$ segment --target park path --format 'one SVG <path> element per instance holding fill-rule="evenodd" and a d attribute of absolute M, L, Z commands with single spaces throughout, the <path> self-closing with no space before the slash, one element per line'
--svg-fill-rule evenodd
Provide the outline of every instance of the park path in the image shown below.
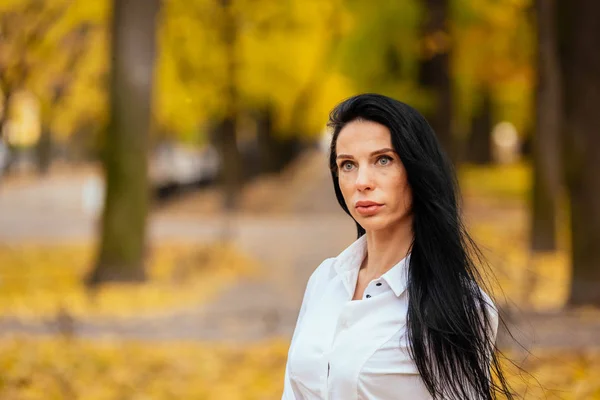
<path fill-rule="evenodd" d="M 0 318 L 0 333 L 25 332 L 38 334 L 53 333 L 60 329 L 91 337 L 115 336 L 133 338 L 160 339 L 212 339 L 240 341 L 261 339 L 266 336 L 291 334 L 308 277 L 321 261 L 328 257 L 335 256 L 355 238 L 355 227 L 336 204 L 324 155 L 320 153 L 314 153 L 299 160 L 303 167 L 294 172 L 294 176 L 283 174 L 278 185 L 286 185 L 286 197 L 275 199 L 267 197 L 253 201 L 267 203 L 267 208 L 285 208 L 284 212 L 272 213 L 241 213 L 230 217 L 232 222 L 231 241 L 240 248 L 260 261 L 266 272 L 259 278 L 242 279 L 227 287 L 209 303 L 173 311 L 167 315 L 155 315 L 123 320 L 80 320 L 62 319 L 63 324 L 53 320 L 29 323 L 9 318 Z M 85 211 L 82 197 L 86 183 L 95 177 L 94 172 L 80 175 L 53 177 L 20 185 L 14 184 L 0 191 L 0 242 L 7 243 L 32 242 L 54 243 L 92 240 L 96 230 L 96 218 Z M 150 217 L 150 236 L 152 241 L 169 241 L 204 242 L 219 239 L 226 217 L 221 212 L 206 212 L 206 207 L 180 206 L 176 204 L 155 210 Z M 190 200 L 202 204 L 209 195 L 196 196 Z"/>
<path fill-rule="evenodd" d="M 273 337 L 289 337 L 293 331 L 297 314 L 308 277 L 323 259 L 336 255 L 355 239 L 354 224 L 343 214 L 335 200 L 324 154 L 314 153 L 302 159 L 302 167 L 295 171 L 296 179 L 284 173 L 279 184 L 286 185 L 282 199 L 264 198 L 263 203 L 276 202 L 285 206 L 284 213 L 245 213 L 234 216 L 233 242 L 242 249 L 258 259 L 267 271 L 260 279 L 244 278 L 225 288 L 206 304 L 179 309 L 168 313 L 122 320 L 79 320 L 63 319 L 30 323 L 8 318 L 0 318 L 0 334 L 29 333 L 44 335 L 66 330 L 86 338 L 112 337 L 155 340 L 215 340 L 237 342 L 255 341 Z M 45 242 L 90 240 L 95 233 L 94 218 L 82 211 L 80 201 L 84 177 L 71 179 L 46 180 L 0 191 L 0 242 L 39 241 Z M 516 337 L 526 347 L 600 347 L 600 318 L 582 318 L 577 313 L 557 312 L 541 314 L 523 312 L 511 318 L 509 322 Z M 176 240 L 202 242 L 216 239 L 220 234 L 224 216 L 219 213 L 200 213 L 167 207 L 153 214 L 150 221 L 151 240 Z M 470 213 L 478 218 L 505 218 L 512 212 L 511 218 L 525 218 L 517 212 L 506 210 L 496 214 L 471 208 Z M 196 202 L 203 202 L 200 195 Z"/>

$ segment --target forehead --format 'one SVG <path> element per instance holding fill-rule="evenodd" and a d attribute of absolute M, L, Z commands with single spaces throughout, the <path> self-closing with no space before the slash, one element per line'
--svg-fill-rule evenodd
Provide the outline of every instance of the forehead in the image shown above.
<path fill-rule="evenodd" d="M 336 154 L 356 154 L 364 152 L 367 153 L 387 147 L 392 148 L 390 131 L 386 126 L 372 121 L 357 121 L 349 122 L 340 132 L 337 139 L 336 150 Z"/>

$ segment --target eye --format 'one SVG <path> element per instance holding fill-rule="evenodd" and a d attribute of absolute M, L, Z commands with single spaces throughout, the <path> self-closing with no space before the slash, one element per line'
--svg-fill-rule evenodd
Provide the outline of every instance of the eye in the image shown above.
<path fill-rule="evenodd" d="M 342 161 L 340 168 L 344 171 L 350 171 L 352 169 L 353 165 L 350 161 L 344 161 L 343 163 Z"/>
<path fill-rule="evenodd" d="M 391 163 L 393 159 L 389 156 L 383 156 L 379 158 L 378 158 L 377 162 L 381 165 L 383 166 L 387 165 Z"/>

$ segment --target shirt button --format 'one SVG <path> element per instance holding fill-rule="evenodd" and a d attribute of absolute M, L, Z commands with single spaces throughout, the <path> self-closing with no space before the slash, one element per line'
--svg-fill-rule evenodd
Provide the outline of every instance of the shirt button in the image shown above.
<path fill-rule="evenodd" d="M 372 296 L 368 294 L 367 293 L 366 298 L 370 298 Z"/>
<path fill-rule="evenodd" d="M 383 283 L 380 282 L 376 283 L 376 286 L 381 286 L 382 284 Z"/>

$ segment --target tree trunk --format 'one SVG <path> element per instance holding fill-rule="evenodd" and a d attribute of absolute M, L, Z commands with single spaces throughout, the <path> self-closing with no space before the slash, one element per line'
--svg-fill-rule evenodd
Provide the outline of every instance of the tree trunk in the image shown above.
<path fill-rule="evenodd" d="M 423 0 L 425 18 L 422 24 L 423 39 L 432 46 L 425 45 L 424 57 L 420 64 L 419 75 L 419 82 L 421 86 L 433 95 L 435 100 L 433 109 L 425 115 L 437 135 L 442 146 L 452 161 L 456 161 L 457 155 L 457 150 L 452 133 L 452 93 L 449 69 L 450 53 L 450 46 L 448 38 L 449 32 L 448 26 L 449 0 Z"/>
<path fill-rule="evenodd" d="M 5 128 L 8 121 L 8 116 L 10 109 L 10 104 L 12 100 L 12 94 L 9 90 L 7 93 L 2 93 L 7 89 L 4 87 L 0 87 L 0 96 L 4 95 L 4 99 L 2 101 L 3 105 L 3 109 L 0 115 L 0 140 L 5 140 Z"/>
<path fill-rule="evenodd" d="M 226 100 L 225 115 L 221 123 L 217 138 L 221 157 L 221 176 L 224 189 L 224 203 L 226 212 L 230 212 L 236 209 L 238 204 L 240 187 L 242 181 L 241 177 L 240 162 L 241 157 L 237 142 L 238 97 L 237 90 L 237 59 L 236 55 L 237 35 L 237 24 L 231 0 L 220 0 L 223 13 L 223 25 L 222 38 L 226 54 L 226 60 L 227 83 L 224 95 Z"/>
<path fill-rule="evenodd" d="M 600 103 L 600 55 L 595 38 L 600 37 L 600 25 L 597 20 L 600 13 L 600 3 L 596 0 L 576 0 L 571 2 L 559 2 L 561 9 L 559 13 L 561 25 L 561 55 L 563 70 L 567 158 L 565 164 L 571 204 L 572 244 L 572 283 L 568 302 L 570 306 L 588 305 L 600 305 L 600 113 L 597 108 Z"/>
<path fill-rule="evenodd" d="M 106 193 L 99 252 L 95 267 L 87 279 L 88 284 L 93 285 L 109 281 L 142 281 L 146 277 L 144 264 L 147 212 L 149 199 L 147 156 L 151 116 L 150 111 L 151 106 L 156 36 L 156 20 L 160 5 L 159 0 L 113 0 L 112 51 L 112 66 L 110 86 L 110 118 L 104 155 L 104 165 L 106 180 Z"/>
<path fill-rule="evenodd" d="M 240 161 L 241 155 L 237 143 L 237 135 L 236 131 L 237 119 L 233 116 L 229 116 L 221 122 L 218 133 L 218 138 L 220 151 L 221 167 L 221 176 L 224 192 L 224 205 L 227 212 L 233 211 L 237 208 L 239 200 L 239 194 L 240 186 L 242 182 L 240 170 Z"/>
<path fill-rule="evenodd" d="M 492 106 L 491 95 L 488 88 L 482 89 L 482 100 L 472 120 L 471 130 L 467 146 L 468 155 L 467 160 L 472 163 L 482 165 L 490 164 L 492 160 L 491 141 L 492 119 Z"/>
<path fill-rule="evenodd" d="M 556 18 L 555 0 L 536 0 L 537 30 L 538 41 L 537 56 L 536 123 L 535 131 L 532 138 L 533 156 L 533 179 L 530 246 L 533 252 L 556 251 L 556 216 L 560 183 L 561 159 L 559 151 L 559 143 L 562 119 L 561 114 L 561 85 L 555 22 Z"/>
<path fill-rule="evenodd" d="M 4 162 L 4 165 L 0 165 L 0 176 L 7 175 L 11 172 L 16 155 L 16 149 L 9 142 L 5 132 L 7 124 L 9 121 L 8 115 L 12 98 L 12 93 L 9 89 L 5 95 L 3 103 L 4 109 L 0 116 L 0 141 L 4 141 L 6 146 L 7 154 L 7 158 Z M 0 88 L 0 89 L 1 90 L 7 90 L 6 87 Z"/>
<path fill-rule="evenodd" d="M 271 108 L 265 107 L 256 112 L 257 130 L 257 136 L 260 165 L 260 173 L 269 173 L 277 171 L 281 165 L 279 142 L 274 138 L 272 126 L 273 125 Z"/>
<path fill-rule="evenodd" d="M 36 145 L 36 153 L 37 169 L 38 175 L 43 176 L 47 175 L 49 171 L 51 165 L 52 159 L 52 136 L 50 130 L 46 128 L 42 128 L 42 131 L 39 139 Z"/>

